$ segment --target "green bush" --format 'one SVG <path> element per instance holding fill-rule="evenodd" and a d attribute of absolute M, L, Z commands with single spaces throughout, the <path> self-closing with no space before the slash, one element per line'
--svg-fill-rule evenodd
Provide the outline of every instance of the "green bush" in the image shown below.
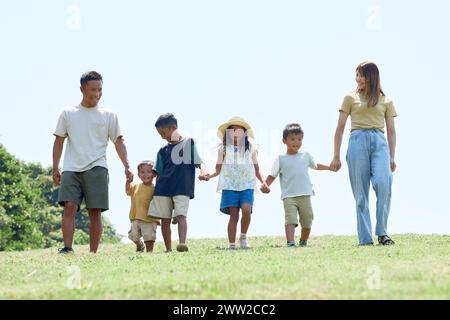
<path fill-rule="evenodd" d="M 62 243 L 61 220 L 62 209 L 57 203 L 57 197 L 58 189 L 53 186 L 52 168 L 43 168 L 41 164 L 27 164 L 15 158 L 0 143 L 0 251 L 24 250 L 50 247 Z M 75 244 L 89 244 L 89 219 L 85 209 L 76 216 L 76 227 Z M 109 221 L 103 217 L 104 229 L 103 242 L 116 243 L 121 239 Z"/>

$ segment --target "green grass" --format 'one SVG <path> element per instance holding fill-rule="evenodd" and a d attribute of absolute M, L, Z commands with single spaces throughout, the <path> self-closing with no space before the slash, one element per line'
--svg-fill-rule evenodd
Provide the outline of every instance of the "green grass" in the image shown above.
<path fill-rule="evenodd" d="M 158 243 L 153 254 L 135 254 L 133 245 L 101 245 L 99 254 L 89 254 L 87 246 L 75 246 L 76 255 L 58 256 L 55 248 L 22 252 L 0 252 L 0 299 L 239 299 L 450 299 L 450 236 L 438 235 L 394 235 L 397 245 L 389 247 L 378 246 L 366 247 L 355 247 L 356 236 L 328 236 L 312 237 L 307 248 L 286 248 L 284 237 L 268 237 L 250 238 L 251 250 L 225 251 L 226 240 L 220 239 L 191 240 L 189 253 L 164 253 L 162 244 Z M 81 287 L 75 288 L 67 283 L 77 275 L 67 271 L 72 265 L 80 270 Z"/>

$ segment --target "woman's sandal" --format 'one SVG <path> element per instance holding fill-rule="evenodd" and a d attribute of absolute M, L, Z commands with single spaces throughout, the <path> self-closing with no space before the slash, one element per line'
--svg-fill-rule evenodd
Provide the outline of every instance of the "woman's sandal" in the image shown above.
<path fill-rule="evenodd" d="M 378 239 L 378 243 L 382 245 L 394 245 L 395 243 L 389 236 L 385 235 L 381 236 L 379 236 Z"/>

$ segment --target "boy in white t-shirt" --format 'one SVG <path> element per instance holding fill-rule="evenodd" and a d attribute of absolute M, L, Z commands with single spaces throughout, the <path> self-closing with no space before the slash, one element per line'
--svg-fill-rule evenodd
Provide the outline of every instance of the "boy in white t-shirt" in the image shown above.
<path fill-rule="evenodd" d="M 307 152 L 299 152 L 302 144 L 304 133 L 300 125 L 295 123 L 286 126 L 283 132 L 283 143 L 287 146 L 287 150 L 286 154 L 278 156 L 272 168 L 271 174 L 267 177 L 266 182 L 267 186 L 263 186 L 260 190 L 264 193 L 270 193 L 269 187 L 279 174 L 282 194 L 281 197 L 283 201 L 285 212 L 285 229 L 288 247 L 295 247 L 295 229 L 298 225 L 300 219 L 301 231 L 299 246 L 303 247 L 307 246 L 307 241 L 310 235 L 313 218 L 313 211 L 310 196 L 314 194 L 312 185 L 307 168 L 318 170 L 330 170 L 329 165 L 316 164 L 311 155 Z"/>

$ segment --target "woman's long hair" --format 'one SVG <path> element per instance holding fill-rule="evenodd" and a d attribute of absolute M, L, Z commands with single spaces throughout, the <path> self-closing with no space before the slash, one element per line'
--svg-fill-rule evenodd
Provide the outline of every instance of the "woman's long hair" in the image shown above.
<path fill-rule="evenodd" d="M 379 70 L 376 64 L 372 62 L 366 62 L 359 64 L 355 71 L 358 72 L 365 78 L 365 89 L 360 91 L 359 92 L 364 94 L 368 101 L 368 106 L 373 107 L 377 105 L 380 97 L 380 95 L 385 96 L 385 95 L 381 87 Z"/>

